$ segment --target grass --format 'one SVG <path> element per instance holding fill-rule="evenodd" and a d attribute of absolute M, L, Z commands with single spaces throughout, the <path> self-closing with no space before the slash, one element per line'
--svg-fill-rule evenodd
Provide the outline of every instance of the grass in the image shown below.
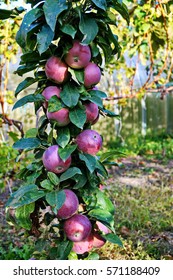
<path fill-rule="evenodd" d="M 116 185 L 113 182 L 109 193 L 116 207 L 115 220 L 116 233 L 120 236 L 124 245 L 124 249 L 108 243 L 100 250 L 101 259 L 134 259 L 138 260 L 143 259 L 173 259 L 173 191 L 169 186 L 159 187 L 150 186 L 146 187 L 141 186 L 135 187 L 124 186 L 124 187 Z"/>

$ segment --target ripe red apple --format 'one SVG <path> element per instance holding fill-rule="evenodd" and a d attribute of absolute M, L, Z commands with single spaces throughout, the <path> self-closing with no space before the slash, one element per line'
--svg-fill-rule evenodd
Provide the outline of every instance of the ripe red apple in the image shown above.
<path fill-rule="evenodd" d="M 44 153 L 42 158 L 44 167 L 49 171 L 53 172 L 57 174 L 61 173 L 68 169 L 71 164 L 71 156 L 68 157 L 66 161 L 64 161 L 60 158 L 58 154 L 58 150 L 59 146 L 58 145 L 55 145 L 48 147 Z"/>
<path fill-rule="evenodd" d="M 104 233 L 105 234 L 111 233 L 111 230 L 102 223 L 100 221 L 96 221 L 96 229 Z"/>
<path fill-rule="evenodd" d="M 70 67 L 75 69 L 79 69 L 83 68 L 87 66 L 91 58 L 91 54 L 90 47 L 87 45 L 83 45 L 78 41 L 74 41 L 72 47 L 65 56 L 65 61 Z"/>
<path fill-rule="evenodd" d="M 106 241 L 101 235 L 96 232 L 94 232 L 93 235 L 93 247 L 96 248 L 101 248 L 106 242 Z"/>
<path fill-rule="evenodd" d="M 44 105 L 44 106 L 47 110 L 48 104 L 48 102 L 47 102 L 51 97 L 55 95 L 59 98 L 60 98 L 60 94 L 61 90 L 59 87 L 55 86 L 50 86 L 46 87 L 43 91 L 42 94 L 45 98 L 46 100 L 43 105 Z"/>
<path fill-rule="evenodd" d="M 72 241 L 77 242 L 81 241 L 87 238 L 89 235 L 91 231 L 92 226 L 90 221 L 87 217 L 87 216 L 80 214 L 75 214 L 70 218 L 64 221 L 64 231 L 68 239 Z"/>
<path fill-rule="evenodd" d="M 46 87 L 43 91 L 42 94 L 45 98 L 47 101 L 53 96 L 55 95 L 59 98 L 60 98 L 60 94 L 61 90 L 58 86 L 50 86 Z"/>
<path fill-rule="evenodd" d="M 95 103 L 91 102 L 85 102 L 84 105 L 86 109 L 86 114 L 87 120 L 85 121 L 91 124 L 95 123 L 96 119 L 98 120 L 99 111 L 98 107 Z"/>
<path fill-rule="evenodd" d="M 47 118 L 50 120 L 55 120 L 57 124 L 57 126 L 62 127 L 67 125 L 70 123 L 69 114 L 69 110 L 67 108 L 63 108 L 55 112 L 48 112 L 47 110 Z"/>
<path fill-rule="evenodd" d="M 83 131 L 77 136 L 76 141 L 79 150 L 85 153 L 91 154 L 92 155 L 96 155 L 98 153 L 102 146 L 102 139 L 99 133 L 98 134 L 95 130 L 87 129 Z"/>
<path fill-rule="evenodd" d="M 61 219 L 67 219 L 74 215 L 77 212 L 79 204 L 78 198 L 74 192 L 69 189 L 64 189 L 64 190 L 66 197 L 64 203 L 60 209 L 59 209 L 57 213 L 57 217 Z"/>
<path fill-rule="evenodd" d="M 51 56 L 47 61 L 45 67 L 45 71 L 47 78 L 53 81 L 58 84 L 61 84 L 67 80 L 68 76 L 68 66 L 59 58 L 55 56 Z"/>
<path fill-rule="evenodd" d="M 91 62 L 85 67 L 84 72 L 84 84 L 86 88 L 91 88 L 98 83 L 99 83 L 99 82 L 101 78 L 101 72 L 99 67 L 94 63 Z"/>
<path fill-rule="evenodd" d="M 83 254 L 92 250 L 93 248 L 93 234 L 91 233 L 87 238 L 83 240 L 78 242 L 74 242 L 73 245 L 72 251 L 73 251 L 78 254 Z"/>

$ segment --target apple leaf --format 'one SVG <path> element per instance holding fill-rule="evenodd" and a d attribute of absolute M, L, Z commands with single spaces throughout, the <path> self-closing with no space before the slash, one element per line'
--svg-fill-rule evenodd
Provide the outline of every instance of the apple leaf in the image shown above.
<path fill-rule="evenodd" d="M 63 25 L 60 29 L 62 32 L 68 35 L 70 35 L 74 40 L 77 30 L 74 28 L 75 27 L 69 24 L 65 24 L 67 25 Z"/>
<path fill-rule="evenodd" d="M 85 109 L 84 109 L 77 107 L 75 108 L 71 110 L 70 109 L 69 117 L 71 122 L 79 128 L 83 129 L 83 127 L 86 121 L 86 114 Z"/>
<path fill-rule="evenodd" d="M 46 180 L 44 180 L 40 183 L 41 187 L 47 190 L 52 191 L 54 186 L 53 185 L 50 180 L 44 179 Z"/>
<path fill-rule="evenodd" d="M 56 174 L 52 172 L 48 172 L 47 175 L 49 179 L 51 182 L 52 183 L 54 184 L 52 185 L 58 186 L 59 184 L 59 178 Z"/>
<path fill-rule="evenodd" d="M 106 11 L 107 5 L 107 1 L 105 0 L 91 0 L 97 7 L 105 11 Z"/>
<path fill-rule="evenodd" d="M 88 169 L 92 174 L 94 170 L 95 170 L 96 166 L 96 158 L 93 156 L 89 154 L 81 154 L 80 152 L 79 157 L 80 159 L 85 162 L 86 165 Z"/>
<path fill-rule="evenodd" d="M 95 19 L 87 16 L 85 14 L 81 14 L 81 16 L 79 24 L 79 28 L 80 30 L 84 36 L 82 42 L 84 44 L 89 45 L 95 38 L 97 34 L 99 29 L 97 23 Z"/>
<path fill-rule="evenodd" d="M 73 187 L 73 189 L 77 189 L 81 188 L 86 184 L 87 180 L 87 178 L 84 173 L 80 174 L 77 174 L 72 177 L 72 178 L 76 183 Z"/>
<path fill-rule="evenodd" d="M 42 197 L 45 196 L 45 192 L 41 190 L 38 189 L 36 185 L 32 184 L 30 185 L 28 185 L 20 187 L 17 191 L 12 194 L 7 202 L 6 206 L 10 206 L 14 208 L 21 207 L 21 206 L 29 204 L 36 201 L 37 200 Z"/>
<path fill-rule="evenodd" d="M 29 137 L 30 138 L 22 138 L 13 144 L 13 148 L 15 149 L 19 149 L 23 150 L 24 149 L 31 150 L 39 147 L 41 144 L 40 140 L 38 138 L 34 137 L 33 138 Z"/>
<path fill-rule="evenodd" d="M 50 26 L 46 24 L 44 25 L 43 25 L 40 31 L 37 35 L 37 41 L 38 45 L 37 48 L 40 54 L 44 53 L 48 48 L 52 41 L 54 37 L 54 33 L 50 27 Z"/>
<path fill-rule="evenodd" d="M 13 107 L 12 111 L 13 110 L 23 106 L 28 103 L 36 102 L 40 101 L 44 101 L 44 99 L 42 95 L 41 94 L 33 95 L 35 94 L 30 94 L 28 95 L 23 97 L 17 101 Z"/>
<path fill-rule="evenodd" d="M 59 128 L 58 131 L 58 136 L 56 140 L 57 144 L 63 148 L 65 148 L 68 143 L 69 143 L 70 139 L 70 131 L 68 127 L 61 127 L 63 128 Z"/>
<path fill-rule="evenodd" d="M 21 48 L 25 48 L 27 43 L 28 32 L 31 30 L 31 24 L 35 21 L 41 16 L 42 16 L 43 12 L 41 9 L 37 8 L 35 8 L 26 13 L 23 19 L 22 23 L 18 32 L 17 31 L 16 40 L 17 42 Z"/>
<path fill-rule="evenodd" d="M 54 32 L 58 16 L 63 12 L 63 11 L 68 9 L 68 4 L 67 6 L 66 0 L 53 0 L 55 1 L 50 0 L 46 0 L 43 6 L 43 8 L 47 24 L 49 25 L 53 32 Z"/>
<path fill-rule="evenodd" d="M 62 206 L 63 205 L 66 198 L 65 192 L 62 190 L 60 191 L 53 191 L 46 194 L 46 200 L 51 207 L 52 205 L 52 209 L 55 214 L 57 214 L 57 212 Z"/>
<path fill-rule="evenodd" d="M 77 146 L 78 145 L 69 145 L 71 144 L 68 145 L 64 148 L 59 147 L 58 152 L 58 153 L 60 157 L 63 161 L 66 161 L 69 156 L 76 150 Z"/>
<path fill-rule="evenodd" d="M 109 233 L 105 235 L 102 235 L 103 237 L 104 238 L 108 241 L 114 244 L 116 244 L 120 246 L 121 247 L 123 247 L 123 244 L 121 240 L 117 235 L 112 233 Z"/>
<path fill-rule="evenodd" d="M 64 103 L 67 106 L 71 108 L 75 107 L 77 105 L 80 95 L 78 90 L 76 86 L 72 83 L 68 83 L 64 85 L 63 89 L 60 94 L 61 99 Z"/>
<path fill-rule="evenodd" d="M 38 81 L 37 80 L 36 78 L 28 77 L 20 83 L 19 84 L 16 89 L 15 92 L 15 97 L 23 90 L 25 89 L 34 83 Z"/>
<path fill-rule="evenodd" d="M 88 214 L 90 216 L 93 218 L 102 222 L 104 222 L 104 224 L 113 230 L 114 230 L 114 215 L 113 215 L 108 211 L 104 209 L 96 208 L 91 210 L 90 210 Z"/>
<path fill-rule="evenodd" d="M 54 112 L 58 111 L 64 107 L 60 99 L 55 95 L 51 97 L 48 102 L 48 112 Z"/>
<path fill-rule="evenodd" d="M 111 213 L 113 216 L 115 213 L 115 208 L 112 202 L 111 201 L 102 191 L 98 190 L 97 189 L 96 195 L 97 201 L 97 205 L 99 208 L 104 210 L 104 209 Z"/>
<path fill-rule="evenodd" d="M 64 172 L 60 177 L 60 182 L 64 181 L 70 178 L 71 178 L 77 174 L 82 174 L 80 169 L 76 167 L 72 167 L 68 169 L 66 169 L 68 170 Z"/>
<path fill-rule="evenodd" d="M 35 205 L 35 203 L 29 203 L 31 204 L 24 205 L 20 207 L 18 207 L 15 211 L 15 216 L 17 220 L 17 224 L 22 227 L 28 230 L 30 230 L 32 225 L 30 217 L 30 214 L 34 211 Z"/>
<path fill-rule="evenodd" d="M 50 249 L 50 256 L 52 259 L 63 260 L 67 260 L 68 257 L 73 247 L 73 242 L 69 240 L 65 240 L 67 241 L 62 241 L 58 242 L 57 246 Z"/>

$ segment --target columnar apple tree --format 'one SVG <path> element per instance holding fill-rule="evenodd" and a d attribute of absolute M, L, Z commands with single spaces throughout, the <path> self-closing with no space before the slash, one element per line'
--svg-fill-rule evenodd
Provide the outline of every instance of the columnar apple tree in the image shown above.
<path fill-rule="evenodd" d="M 82 0 L 78 1 L 56 0 L 48 0 L 44 1 L 28 1 L 31 5 L 32 9 L 27 12 L 24 17 L 16 38 L 23 52 L 21 56 L 20 65 L 16 72 L 21 76 L 29 72 L 34 73 L 23 80 L 17 87 L 15 93 L 16 98 L 25 89 L 34 83 L 36 88 L 35 92 L 19 98 L 14 106 L 14 110 L 30 102 L 35 106 L 35 112 L 42 109 L 42 113 L 39 120 L 38 127 L 28 130 L 23 138 L 14 143 L 14 147 L 22 152 L 29 152 L 34 154 L 34 160 L 28 167 L 21 170 L 20 177 L 23 181 L 22 185 L 10 197 L 7 203 L 7 212 L 10 217 L 10 210 L 13 209 L 15 213 L 13 220 L 16 224 L 26 229 L 26 234 L 35 236 L 37 240 L 36 245 L 36 253 L 41 252 L 42 257 L 49 259 L 85 258 L 89 255 L 96 256 L 93 252 L 108 242 L 122 244 L 114 229 L 114 205 L 108 196 L 100 188 L 108 174 L 106 167 L 110 154 L 103 154 L 99 156 L 103 140 L 100 134 L 91 127 L 98 121 L 100 114 L 110 117 L 117 117 L 114 113 L 106 109 L 102 103 L 107 94 L 96 87 L 100 80 L 106 66 L 115 55 L 120 56 L 120 47 L 117 36 L 112 31 L 111 26 L 116 26 L 116 16 L 120 15 L 128 22 L 128 10 L 121 0 Z"/>

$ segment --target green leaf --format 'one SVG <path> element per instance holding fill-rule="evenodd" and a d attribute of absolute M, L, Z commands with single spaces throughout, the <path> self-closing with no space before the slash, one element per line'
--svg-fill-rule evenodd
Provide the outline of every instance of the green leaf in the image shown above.
<path fill-rule="evenodd" d="M 83 69 L 81 70 L 74 70 L 74 72 L 75 76 L 78 81 L 78 82 L 83 83 L 84 83 L 84 70 Z"/>
<path fill-rule="evenodd" d="M 64 107 L 62 104 L 61 100 L 56 96 L 55 95 L 51 97 L 48 102 L 48 112 L 54 112 L 58 111 Z"/>
<path fill-rule="evenodd" d="M 97 204 L 98 208 L 105 210 L 106 210 L 112 214 L 113 216 L 115 213 L 115 209 L 113 203 L 111 201 L 102 191 L 98 190 L 97 191 L 96 196 L 97 200 Z"/>
<path fill-rule="evenodd" d="M 63 89 L 60 94 L 61 99 L 64 103 L 67 106 L 71 108 L 75 107 L 77 104 L 80 96 L 79 92 L 77 88 L 74 84 L 68 83 L 64 85 Z"/>
<path fill-rule="evenodd" d="M 104 238 L 108 241 L 114 244 L 116 244 L 120 246 L 121 247 L 123 247 L 123 244 L 121 240 L 117 235 L 112 233 L 107 233 L 109 234 L 103 235 L 103 239 Z"/>
<path fill-rule="evenodd" d="M 47 190 L 52 191 L 54 186 L 53 185 L 50 180 L 44 179 L 46 180 L 44 180 L 40 183 L 41 187 Z"/>
<path fill-rule="evenodd" d="M 81 188 L 86 184 L 87 180 L 87 178 L 84 173 L 80 174 L 77 174 L 72 177 L 72 178 L 76 183 L 73 187 L 73 189 L 76 189 Z"/>
<path fill-rule="evenodd" d="M 82 42 L 82 43 L 87 45 L 91 43 L 93 41 L 97 34 L 99 29 L 95 19 L 89 17 L 84 14 L 81 14 L 81 16 L 79 24 L 79 28 L 82 33 L 84 36 Z"/>
<path fill-rule="evenodd" d="M 117 150 L 113 150 L 103 153 L 100 157 L 100 161 L 103 162 L 109 158 L 112 158 L 110 159 L 115 158 L 122 156 L 122 155 L 125 156 L 126 154 Z"/>
<path fill-rule="evenodd" d="M 43 8 L 47 24 L 49 25 L 53 32 L 54 32 L 56 24 L 57 19 L 60 14 L 64 11 L 68 9 L 68 4 L 67 6 L 66 0 L 53 0 L 55 1 L 50 0 L 46 0 L 43 6 Z"/>
<path fill-rule="evenodd" d="M 92 92 L 90 97 L 88 97 L 88 101 L 89 100 L 94 103 L 97 104 L 101 109 L 103 107 L 103 103 L 101 98 L 93 93 Z"/>
<path fill-rule="evenodd" d="M 28 130 L 27 130 L 25 134 L 25 138 L 32 138 L 36 137 L 38 133 L 38 129 L 36 128 L 32 128 Z"/>
<path fill-rule="evenodd" d="M 97 172 L 103 176 L 105 178 L 109 177 L 108 176 L 108 172 L 102 163 L 98 160 L 97 160 L 96 164 Z"/>
<path fill-rule="evenodd" d="M 63 128 L 59 128 L 58 131 L 58 136 L 56 140 L 57 144 L 63 148 L 65 148 L 68 143 L 69 143 L 70 139 L 70 131 L 68 127 L 61 127 Z"/>
<path fill-rule="evenodd" d="M 74 27 L 75 26 L 73 26 L 69 24 L 66 24 L 60 28 L 61 31 L 66 34 L 69 35 L 74 39 L 77 31 Z"/>
<path fill-rule="evenodd" d="M 59 242 L 58 246 L 54 248 L 52 248 L 50 254 L 51 252 L 52 259 L 63 260 L 67 260 L 70 253 L 73 247 L 73 242 L 68 240 L 64 241 Z"/>
<path fill-rule="evenodd" d="M 22 149 L 20 150 L 24 149 L 31 150 L 37 148 L 41 145 L 41 143 L 39 139 L 34 137 L 33 138 L 29 137 L 31 138 L 22 138 L 13 144 L 13 148 L 16 149 Z"/>
<path fill-rule="evenodd" d="M 103 10 L 106 10 L 107 6 L 107 1 L 105 0 L 91 0 L 97 7 Z"/>
<path fill-rule="evenodd" d="M 54 33 L 50 27 L 50 26 L 46 24 L 44 25 L 43 25 L 40 31 L 37 35 L 37 42 L 38 44 L 37 48 L 40 54 L 44 53 L 47 50 L 51 43 L 54 37 Z"/>
<path fill-rule="evenodd" d="M 104 108 L 101 108 L 101 111 L 108 117 L 114 117 L 118 119 L 120 118 L 120 116 L 109 110 Z"/>
<path fill-rule="evenodd" d="M 28 77 L 18 85 L 15 91 L 15 97 L 23 90 L 25 89 L 36 82 L 37 82 L 37 79 L 30 77 Z"/>
<path fill-rule="evenodd" d="M 7 202 L 6 206 L 10 206 L 14 208 L 21 207 L 21 206 L 29 204 L 36 201 L 37 200 L 42 197 L 45 196 L 45 192 L 41 190 L 38 189 L 36 185 L 32 184 L 30 185 L 28 185 L 20 187 L 17 191 L 13 193 Z"/>
<path fill-rule="evenodd" d="M 80 169 L 76 167 L 72 167 L 68 169 L 66 169 L 68 170 L 64 172 L 60 177 L 60 182 L 64 181 L 70 178 L 71 178 L 77 174 L 82 174 Z"/>
<path fill-rule="evenodd" d="M 59 178 L 56 174 L 52 172 L 48 172 L 47 175 L 49 179 L 51 182 L 52 183 L 56 186 L 60 185 L 59 184 Z"/>
<path fill-rule="evenodd" d="M 59 147 L 58 152 L 58 153 L 60 157 L 63 161 L 66 161 L 69 156 L 76 150 L 77 146 L 76 144 L 74 145 L 70 145 L 70 144 L 68 145 L 64 148 Z"/>
<path fill-rule="evenodd" d="M 83 259 L 86 260 L 99 260 L 99 254 L 98 254 L 94 252 L 89 252 L 89 255 L 85 258 Z"/>
<path fill-rule="evenodd" d="M 121 16 L 127 21 L 128 25 L 130 21 L 129 13 L 126 5 L 122 2 L 115 0 L 113 0 L 113 4 L 112 6 L 120 15 L 121 13 Z"/>
<path fill-rule="evenodd" d="M 100 221 L 103 222 L 104 222 L 104 224 L 110 228 L 112 229 L 110 230 L 114 230 L 114 217 L 111 213 L 104 209 L 105 210 L 97 208 L 95 209 L 91 209 L 93 210 L 89 211 L 88 215 L 95 219 Z"/>
<path fill-rule="evenodd" d="M 106 98 L 107 96 L 108 95 L 104 92 L 99 90 L 92 90 L 88 92 L 91 94 L 89 95 L 94 96 L 98 96 L 100 98 Z"/>
<path fill-rule="evenodd" d="M 83 161 L 84 161 L 88 169 L 92 174 L 94 170 L 95 170 L 96 164 L 96 158 L 94 156 L 87 154 L 79 154 L 79 158 Z"/>
<path fill-rule="evenodd" d="M 69 114 L 70 121 L 79 128 L 83 129 L 83 127 L 86 121 L 86 114 L 85 109 L 80 108 L 76 107 L 77 108 L 72 109 Z"/>
<path fill-rule="evenodd" d="M 31 29 L 31 24 L 35 21 L 41 16 L 42 16 L 43 12 L 41 9 L 37 8 L 35 8 L 26 13 L 23 19 L 22 23 L 18 32 L 17 31 L 16 40 L 17 42 L 21 48 L 26 48 L 27 41 L 27 37 L 29 32 Z M 38 24 L 37 25 L 38 27 Z"/>
<path fill-rule="evenodd" d="M 15 216 L 17 220 L 17 224 L 23 228 L 27 229 L 25 230 L 30 230 L 32 225 L 30 217 L 30 214 L 34 211 L 35 205 L 35 203 L 29 203 L 31 204 L 24 205 L 20 207 L 18 207 L 15 211 Z"/>
<path fill-rule="evenodd" d="M 36 102 L 40 101 L 44 101 L 44 99 L 42 95 L 41 94 L 33 95 L 35 94 L 30 94 L 28 95 L 23 97 L 17 101 L 13 107 L 12 111 L 13 110 L 23 106 L 28 103 Z"/>
<path fill-rule="evenodd" d="M 51 207 L 52 205 L 52 209 L 55 214 L 57 214 L 57 212 L 62 206 L 63 205 L 66 198 L 65 192 L 62 190 L 60 191 L 53 191 L 46 194 L 46 200 Z"/>

